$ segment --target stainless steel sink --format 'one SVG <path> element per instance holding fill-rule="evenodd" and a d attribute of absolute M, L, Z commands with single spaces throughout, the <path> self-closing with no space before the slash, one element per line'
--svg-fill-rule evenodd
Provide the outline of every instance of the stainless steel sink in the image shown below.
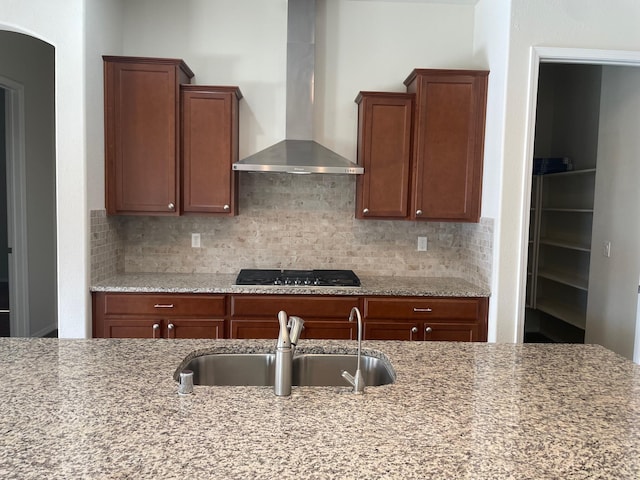
<path fill-rule="evenodd" d="M 273 386 L 275 373 L 275 354 L 213 354 L 200 356 L 191 360 L 182 370 L 193 370 L 194 376 L 193 381 L 195 385 L 228 386 Z M 356 355 L 342 354 L 299 354 L 293 358 L 292 386 L 349 386 L 348 382 L 341 376 L 343 369 L 353 373 L 356 367 Z M 393 383 L 395 375 L 392 367 L 387 361 L 368 355 L 361 355 L 361 369 L 366 386 L 377 386 Z"/>
<path fill-rule="evenodd" d="M 357 356 L 345 354 L 305 354 L 293 358 L 292 384 L 299 386 L 351 386 L 340 374 L 345 370 L 353 374 L 356 369 Z M 393 383 L 394 379 L 393 369 L 389 363 L 376 357 L 361 354 L 361 371 L 366 386 L 378 386 Z"/>
<path fill-rule="evenodd" d="M 269 386 L 274 384 L 275 361 L 275 354 L 212 354 L 197 357 L 191 360 L 183 369 L 194 371 L 193 385 L 244 386 Z"/>

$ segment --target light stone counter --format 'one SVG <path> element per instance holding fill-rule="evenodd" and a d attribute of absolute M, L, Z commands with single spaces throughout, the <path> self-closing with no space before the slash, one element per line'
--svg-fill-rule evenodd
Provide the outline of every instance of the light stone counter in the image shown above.
<path fill-rule="evenodd" d="M 467 297 L 486 297 L 490 295 L 490 291 L 459 278 L 439 277 L 416 278 L 412 277 L 361 277 L 361 287 L 264 286 L 234 286 L 236 274 L 195 274 L 149 273 L 135 274 L 129 273 L 116 275 L 105 281 L 91 285 L 91 291 L 157 293 L 206 293 L 295 294 L 346 295 L 440 296 Z"/>
<path fill-rule="evenodd" d="M 368 388 L 361 397 L 330 387 L 294 387 L 290 397 L 276 397 L 270 387 L 195 387 L 195 395 L 179 397 L 173 375 L 183 358 L 196 349 L 244 351 L 272 349 L 274 341 L 0 339 L 0 366 L 4 383 L 0 391 L 0 478 L 5 479 L 397 479 L 640 479 L 640 367 L 601 347 L 578 345 L 514 345 L 477 343 L 365 342 L 366 349 L 380 351 L 391 360 L 397 375 L 395 384 Z M 355 342 L 303 341 L 299 348 L 352 352 Z"/>

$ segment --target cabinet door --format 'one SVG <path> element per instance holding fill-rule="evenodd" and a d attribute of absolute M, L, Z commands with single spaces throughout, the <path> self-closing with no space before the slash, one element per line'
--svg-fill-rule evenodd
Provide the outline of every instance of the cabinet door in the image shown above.
<path fill-rule="evenodd" d="M 405 81 L 409 92 L 416 94 L 416 110 L 414 126 L 413 202 L 412 217 L 416 219 L 478 222 L 480 215 L 485 117 L 488 72 L 476 71 L 432 70 L 417 69 Z"/>
<path fill-rule="evenodd" d="M 106 338 L 161 338 L 162 334 L 162 320 L 155 318 L 138 318 L 116 317 L 105 317 L 102 323 L 103 329 L 101 337 Z"/>
<path fill-rule="evenodd" d="M 353 322 L 327 321 L 305 321 L 303 330 L 301 336 L 302 339 L 329 339 L 352 340 L 357 338 L 357 325 Z"/>
<path fill-rule="evenodd" d="M 218 339 L 224 338 L 224 320 L 218 319 L 172 319 L 166 320 L 165 338 L 181 338 L 185 339 L 189 338 Z"/>
<path fill-rule="evenodd" d="M 208 213 L 230 215 L 236 214 L 238 174 L 232 170 L 232 165 L 238 158 L 238 101 L 241 96 L 239 89 L 235 87 L 223 87 L 186 85 L 181 87 L 183 147 L 182 160 L 182 212 L 187 213 Z"/>
<path fill-rule="evenodd" d="M 367 340 L 402 340 L 407 341 L 418 340 L 422 340 L 422 331 L 420 323 L 404 321 L 374 321 L 366 320 L 363 326 L 364 330 L 363 334 L 363 338 Z"/>
<path fill-rule="evenodd" d="M 355 100 L 359 104 L 358 123 L 358 163 L 364 167 L 364 174 L 357 177 L 356 218 L 407 218 L 408 212 L 413 104 L 414 94 L 370 92 L 361 92 Z"/>
<path fill-rule="evenodd" d="M 279 324 L 277 320 L 253 320 L 231 319 L 229 325 L 229 338 L 234 339 L 273 339 L 277 339 L 279 332 Z"/>
<path fill-rule="evenodd" d="M 424 340 L 429 341 L 449 341 L 466 342 L 479 341 L 479 326 L 476 324 L 459 324 L 451 323 L 429 322 L 425 322 L 423 330 Z"/>
<path fill-rule="evenodd" d="M 193 75 L 183 62 L 178 60 L 147 59 L 127 57 L 105 57 L 105 101 L 106 205 L 108 214 L 141 214 L 176 215 L 179 189 L 178 163 L 179 153 L 179 84 L 188 82 Z"/>

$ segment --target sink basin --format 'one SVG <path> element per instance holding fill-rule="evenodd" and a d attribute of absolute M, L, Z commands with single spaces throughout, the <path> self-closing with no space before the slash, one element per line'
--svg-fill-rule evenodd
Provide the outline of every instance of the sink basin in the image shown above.
<path fill-rule="evenodd" d="M 194 376 L 193 381 L 194 385 L 242 386 L 266 386 L 274 384 L 275 366 L 275 354 L 212 354 L 197 357 L 191 360 L 183 369 L 193 370 Z"/>
<path fill-rule="evenodd" d="M 356 371 L 357 355 L 341 354 L 305 354 L 293 358 L 292 385 L 303 386 L 351 386 L 341 375 L 342 371 L 346 370 L 353 375 Z M 376 357 L 361 354 L 361 372 L 366 386 L 378 386 L 393 383 L 394 379 L 393 369 L 388 362 Z"/>
<path fill-rule="evenodd" d="M 275 354 L 212 354 L 200 356 L 193 359 L 183 368 L 194 371 L 194 385 L 229 386 L 273 386 L 275 374 Z M 292 375 L 292 386 L 351 386 L 341 375 L 342 370 L 347 370 L 351 375 L 355 373 L 357 356 L 346 354 L 303 354 L 294 356 Z M 366 386 L 376 386 L 394 383 L 394 370 L 388 362 L 379 358 L 367 355 L 361 355 L 361 370 Z"/>

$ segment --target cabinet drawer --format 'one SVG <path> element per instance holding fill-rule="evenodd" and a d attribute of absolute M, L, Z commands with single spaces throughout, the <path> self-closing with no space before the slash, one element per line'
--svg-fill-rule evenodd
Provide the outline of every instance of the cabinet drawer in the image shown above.
<path fill-rule="evenodd" d="M 438 298 L 416 297 L 409 297 L 405 298 L 364 298 L 364 318 L 395 319 L 404 319 L 429 320 L 433 319 L 474 321 L 481 317 L 481 309 L 482 299 L 476 298 Z"/>
<path fill-rule="evenodd" d="M 246 296 L 231 296 L 231 318 L 265 317 L 276 318 L 279 311 L 284 310 L 289 315 L 299 316 L 305 319 L 310 318 L 333 318 L 348 319 L 351 308 L 359 305 L 358 297 L 334 297 L 266 295 Z"/>
<path fill-rule="evenodd" d="M 225 317 L 225 295 L 172 294 L 105 294 L 103 315 L 149 315 L 172 316 L 205 316 L 209 317 L 216 316 Z"/>

